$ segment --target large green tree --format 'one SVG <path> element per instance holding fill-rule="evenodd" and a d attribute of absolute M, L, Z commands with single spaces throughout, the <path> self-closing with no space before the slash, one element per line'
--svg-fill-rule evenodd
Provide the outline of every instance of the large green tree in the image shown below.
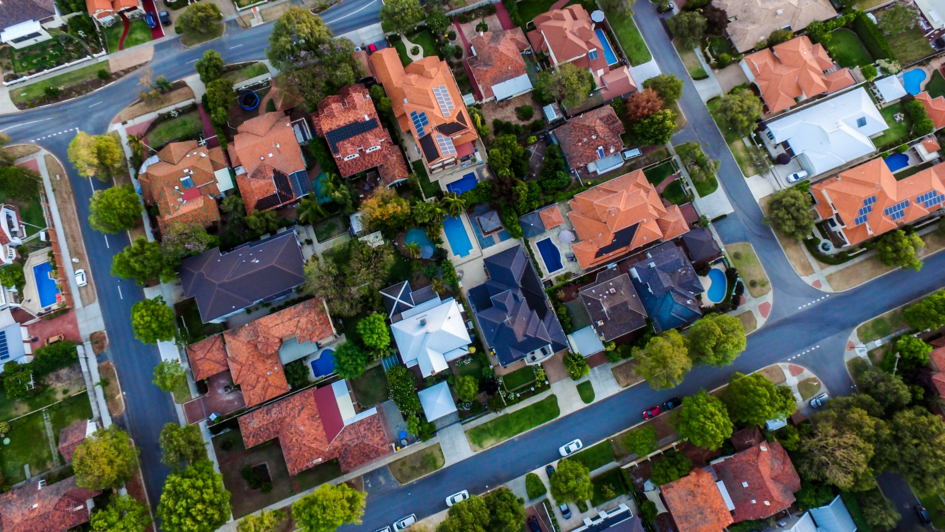
<path fill-rule="evenodd" d="M 175 390 L 186 383 L 186 376 L 185 371 L 179 360 L 168 360 L 164 359 L 154 369 L 152 383 L 159 387 L 163 391 L 169 393 Z"/>
<path fill-rule="evenodd" d="M 876 25 L 885 35 L 890 36 L 902 33 L 916 26 L 918 18 L 918 13 L 914 4 L 902 2 L 903 3 L 894 3 L 887 8 L 881 11 Z"/>
<path fill-rule="evenodd" d="M 360 211 L 367 225 L 377 230 L 394 232 L 402 228 L 410 216 L 410 204 L 394 190 L 386 187 L 380 187 L 367 199 L 362 202 Z"/>
<path fill-rule="evenodd" d="M 144 209 L 140 202 L 140 198 L 131 184 L 121 186 L 117 186 L 102 190 L 95 191 L 91 200 L 89 221 L 92 228 L 105 234 L 114 234 L 120 231 L 131 229 L 140 217 Z"/>
<path fill-rule="evenodd" d="M 334 35 L 330 27 L 318 16 L 314 15 L 307 9 L 297 6 L 291 6 L 274 24 L 269 37 L 269 47 L 266 51 L 267 58 L 280 71 L 288 71 L 297 68 L 303 56 L 307 57 L 318 53 L 318 49 L 329 42 Z"/>
<path fill-rule="evenodd" d="M 721 398 L 727 409 L 730 417 L 734 422 L 752 426 L 762 426 L 767 420 L 776 419 L 784 419 L 798 409 L 791 387 L 783 386 L 776 387 L 763 373 L 753 373 L 747 376 L 737 372 L 731 376 L 728 385 L 722 394 Z"/>
<path fill-rule="evenodd" d="M 323 484 L 311 494 L 301 498 L 292 505 L 292 516 L 298 526 L 306 532 L 333 532 L 342 525 L 360 524 L 366 503 L 364 494 L 344 484 L 335 485 Z"/>
<path fill-rule="evenodd" d="M 128 495 L 117 496 L 116 494 L 107 506 L 94 512 L 91 516 L 91 528 L 93 532 L 144 532 L 152 522 L 152 518 L 146 506 Z"/>
<path fill-rule="evenodd" d="M 42 181 L 39 174 L 28 168 L 17 166 L 5 166 L 0 168 L 0 190 L 3 190 L 7 199 L 16 199 L 24 201 L 31 201 L 39 199 Z"/>
<path fill-rule="evenodd" d="M 644 348 L 633 347 L 633 358 L 640 362 L 635 371 L 645 378 L 654 389 L 662 389 L 673 388 L 679 385 L 685 376 L 692 369 L 692 363 L 684 337 L 678 333 L 674 328 L 658 336 L 652 337 Z"/>
<path fill-rule="evenodd" d="M 361 65 L 354 55 L 355 47 L 353 42 L 345 38 L 338 37 L 319 47 L 317 53 L 305 56 L 304 62 L 283 74 L 287 87 L 292 93 L 301 95 L 308 109 L 314 112 L 319 102 L 327 96 L 334 93 L 343 86 L 353 84 L 363 76 Z"/>
<path fill-rule="evenodd" d="M 931 359 L 930 354 L 933 350 L 932 346 L 928 344 L 921 339 L 911 335 L 904 335 L 897 340 L 895 346 L 895 350 L 900 356 L 898 364 L 894 364 L 884 361 L 884 365 L 889 371 L 893 371 L 894 367 L 897 371 L 906 372 L 913 371 L 929 364 Z M 894 354 L 890 353 L 886 356 L 891 360 L 894 360 Z"/>
<path fill-rule="evenodd" d="M 337 346 L 334 353 L 335 361 L 335 371 L 340 378 L 347 379 L 354 379 L 360 376 L 364 371 L 369 361 L 369 354 L 361 347 L 355 343 L 350 341 L 345 341 Z"/>
<path fill-rule="evenodd" d="M 880 237 L 876 242 L 877 257 L 884 265 L 893 266 L 920 271 L 923 265 L 922 261 L 918 256 L 918 252 L 926 246 L 921 237 L 914 231 L 895 230 L 887 233 Z"/>
<path fill-rule="evenodd" d="M 875 485 L 873 478 L 874 471 L 870 464 L 874 454 L 874 445 L 867 439 L 873 436 L 875 425 L 869 418 L 863 416 L 864 412 L 858 409 L 850 409 L 846 413 L 856 414 L 857 419 L 871 421 L 861 427 L 869 433 L 857 432 L 842 424 L 834 410 L 818 415 L 818 421 L 812 433 L 801 438 L 794 464 L 801 477 L 811 480 L 819 480 L 833 485 L 843 490 L 858 490 L 867 489 Z"/>
<path fill-rule="evenodd" d="M 458 503 L 449 508 L 446 520 L 441 523 L 437 528 L 437 532 L 487 532 L 487 528 L 490 518 L 490 512 L 486 504 L 485 500 L 473 494 L 469 499 Z"/>
<path fill-rule="evenodd" d="M 216 25 L 222 21 L 222 14 L 219 8 L 211 2 L 196 2 L 189 5 L 184 11 L 175 21 L 178 33 L 205 35 L 216 27 Z"/>
<path fill-rule="evenodd" d="M 343 246 L 324 252 L 322 261 L 309 261 L 304 267 L 306 278 L 306 288 L 315 294 L 325 298 L 332 315 L 344 317 L 354 316 L 361 311 L 363 297 L 373 297 L 385 284 L 389 272 L 396 261 L 393 246 L 389 244 L 372 247 L 358 240 L 352 240 Z"/>
<path fill-rule="evenodd" d="M 701 14 L 695 11 L 684 11 L 670 17 L 667 22 L 678 42 L 681 49 L 691 49 L 698 46 L 707 26 L 707 21 Z"/>
<path fill-rule="evenodd" d="M 75 472 L 77 486 L 93 490 L 103 490 L 117 487 L 133 477 L 138 470 L 138 461 L 139 449 L 132 445 L 128 434 L 113 424 L 107 429 L 100 429 L 81 443 L 76 449 L 73 456 L 73 468 Z"/>
<path fill-rule="evenodd" d="M 106 181 L 117 173 L 122 167 L 124 156 L 116 134 L 111 134 L 92 136 L 80 131 L 70 143 L 67 155 L 81 177 L 95 177 L 100 180 Z"/>
<path fill-rule="evenodd" d="M 419 413 L 422 409 L 416 389 L 416 384 L 412 373 L 404 366 L 399 365 L 388 369 L 387 376 L 390 397 L 404 416 Z"/>
<path fill-rule="evenodd" d="M 465 376 L 461 376 L 456 379 L 455 390 L 458 397 L 461 401 L 470 402 L 475 400 L 478 392 L 478 379 L 470 374 Z"/>
<path fill-rule="evenodd" d="M 198 73 L 202 83 L 207 84 L 223 76 L 225 63 L 221 55 L 215 50 L 209 49 L 204 52 L 202 57 L 195 64 L 195 68 Z"/>
<path fill-rule="evenodd" d="M 912 328 L 920 331 L 930 329 L 937 329 L 945 324 L 945 291 L 940 291 L 931 294 L 918 303 L 906 308 L 903 316 L 907 324 Z"/>
<path fill-rule="evenodd" d="M 488 493 L 483 497 L 490 512 L 490 517 L 488 529 L 491 532 L 518 532 L 526 518 L 526 512 L 523 499 L 516 496 L 508 487 L 501 487 Z"/>
<path fill-rule="evenodd" d="M 622 446 L 633 454 L 641 458 L 645 457 L 656 450 L 658 447 L 658 438 L 655 429 L 648 424 L 627 433 L 621 442 Z"/>
<path fill-rule="evenodd" d="M 568 62 L 557 67 L 555 74 L 547 70 L 539 73 L 536 85 L 536 90 L 541 98 L 546 101 L 558 99 L 566 107 L 576 106 L 584 102 L 596 86 L 593 76 L 587 69 L 580 69 Z"/>
<path fill-rule="evenodd" d="M 886 414 L 891 414 L 905 408 L 912 400 L 912 394 L 909 387 L 899 375 L 893 375 L 872 366 L 868 370 L 860 372 L 857 376 L 856 380 L 859 391 L 874 399 L 883 409 Z"/>
<path fill-rule="evenodd" d="M 657 93 L 665 105 L 672 105 L 682 96 L 683 88 L 683 81 L 679 79 L 673 74 L 662 74 L 644 81 L 644 87 L 652 89 Z"/>
<path fill-rule="evenodd" d="M 285 514 L 278 510 L 268 511 L 264 510 L 258 515 L 249 515 L 243 518 L 237 525 L 237 532 L 274 532 L 277 526 L 283 522 L 285 518 Z"/>
<path fill-rule="evenodd" d="M 742 322 L 736 317 L 730 315 L 713 313 L 703 317 L 692 325 L 687 333 L 690 355 L 697 362 L 721 367 L 732 364 L 739 355 L 746 349 L 747 339 Z"/>
<path fill-rule="evenodd" d="M 210 109 L 205 109 L 210 115 L 211 120 L 216 126 L 221 126 L 227 123 L 229 109 L 236 103 L 236 94 L 233 87 L 233 82 L 226 78 L 219 78 L 209 83 L 206 87 L 206 91 L 207 105 Z"/>
<path fill-rule="evenodd" d="M 164 282 L 173 282 L 177 277 L 176 268 L 179 264 L 179 260 L 173 259 L 171 255 L 165 252 L 157 242 L 150 242 L 144 237 L 138 237 L 132 244 L 114 256 L 111 274 L 126 279 L 134 279 L 139 286 L 146 286 L 150 283 L 159 281 Z"/>
<path fill-rule="evenodd" d="M 386 317 L 382 314 L 375 312 L 360 321 L 357 325 L 357 331 L 360 336 L 363 343 L 369 348 L 375 351 L 384 351 L 390 346 L 390 333 L 386 323 Z"/>
<path fill-rule="evenodd" d="M 660 461 L 653 463 L 651 467 L 651 479 L 654 484 L 661 486 L 679 479 L 689 474 L 693 467 L 691 460 L 685 455 L 673 449 L 663 454 Z"/>
<path fill-rule="evenodd" d="M 901 516 L 893 502 L 886 497 L 877 489 L 873 489 L 857 495 L 857 501 L 862 511 L 863 519 L 875 530 L 894 530 L 901 519 Z"/>
<path fill-rule="evenodd" d="M 388 32 L 402 33 L 425 18 L 425 13 L 419 1 L 420 0 L 387 0 L 383 4 L 378 15 L 382 23 L 383 29 Z"/>
<path fill-rule="evenodd" d="M 575 502 L 590 499 L 593 493 L 593 489 L 588 468 L 581 462 L 567 459 L 563 459 L 558 462 L 558 467 L 554 475 L 550 477 L 551 495 L 557 502 Z"/>
<path fill-rule="evenodd" d="M 167 254 L 172 263 L 176 263 L 184 258 L 202 253 L 207 250 L 218 245 L 218 239 L 214 236 L 208 234 L 206 229 L 202 225 L 198 224 L 173 223 L 162 235 L 161 248 L 163 252 Z"/>
<path fill-rule="evenodd" d="M 945 494 L 945 424 L 940 417 L 920 407 L 900 411 L 892 417 L 891 427 L 893 446 L 896 455 L 895 466 L 918 493 L 937 494 Z"/>
<path fill-rule="evenodd" d="M 672 135 L 676 128 L 676 113 L 668 109 L 663 109 L 635 123 L 632 127 L 637 139 L 641 144 L 657 146 L 668 143 L 671 139 Z"/>
<path fill-rule="evenodd" d="M 16 263 L 8 265 L 0 266 L 0 285 L 9 288 L 14 288 L 19 291 L 23 290 L 26 283 L 23 265 L 21 264 Z"/>
<path fill-rule="evenodd" d="M 697 394 L 686 398 L 679 409 L 672 413 L 670 420 L 679 435 L 687 439 L 693 444 L 704 449 L 713 450 L 719 449 L 725 441 L 729 439 L 733 431 L 733 425 L 725 406 L 721 400 L 708 394 L 704 389 Z"/>
<path fill-rule="evenodd" d="M 205 442 L 198 425 L 191 425 L 181 426 L 176 423 L 166 423 L 163 428 L 159 438 L 159 442 L 162 452 L 162 462 L 172 468 L 178 468 L 183 464 L 193 464 L 208 458 Z"/>
<path fill-rule="evenodd" d="M 779 191 L 772 195 L 768 204 L 768 214 L 764 217 L 764 222 L 783 235 L 796 240 L 802 240 L 812 233 L 814 225 L 814 219 L 811 210 L 813 203 L 808 193 L 796 187 L 791 187 Z"/>
<path fill-rule="evenodd" d="M 162 295 L 152 299 L 144 299 L 134 304 L 132 308 L 132 326 L 136 338 L 146 344 L 155 344 L 159 341 L 166 341 L 173 340 L 176 334 L 176 319 L 174 309 L 166 304 Z"/>
<path fill-rule="evenodd" d="M 228 521 L 231 511 L 230 502 L 231 494 L 224 488 L 221 475 L 214 472 L 212 461 L 204 460 L 188 466 L 184 469 L 171 471 L 166 480 L 157 510 L 157 516 L 161 521 L 162 529 L 171 532 L 212 532 Z"/>
<path fill-rule="evenodd" d="M 515 135 L 510 134 L 500 136 L 495 139 L 493 146 L 488 152 L 489 156 L 489 163 L 492 168 L 500 177 L 507 178 L 523 178 L 527 175 L 529 155 L 526 149 L 519 145 Z"/>
<path fill-rule="evenodd" d="M 714 114 L 720 128 L 725 132 L 729 132 L 740 137 L 749 136 L 756 128 L 757 122 L 763 116 L 763 106 L 760 99 L 747 89 L 741 88 L 732 91 L 720 99 Z"/>

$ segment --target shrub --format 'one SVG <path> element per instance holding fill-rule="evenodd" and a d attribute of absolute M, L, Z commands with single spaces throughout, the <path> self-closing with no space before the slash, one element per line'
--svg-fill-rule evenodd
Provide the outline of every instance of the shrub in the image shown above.
<path fill-rule="evenodd" d="M 533 473 L 526 474 L 526 489 L 529 499 L 537 499 L 543 496 L 548 492 L 546 487 L 538 475 Z"/>
<path fill-rule="evenodd" d="M 447 34 L 447 36 L 451 41 L 456 39 L 456 33 L 454 30 L 450 30 Z"/>
<path fill-rule="evenodd" d="M 416 55 L 420 53 L 420 48 L 417 46 L 413 46 L 410 50 L 410 54 L 412 55 Z"/>
<path fill-rule="evenodd" d="M 858 11 L 856 16 L 853 21 L 852 28 L 859 37 L 870 54 L 877 59 L 884 59 L 895 60 L 897 59 L 895 54 L 880 30 L 869 18 L 866 13 L 862 11 Z"/>
<path fill-rule="evenodd" d="M 519 119 L 523 121 L 527 121 L 531 119 L 534 115 L 534 110 L 532 106 L 526 105 L 515 109 L 516 115 Z"/>
<path fill-rule="evenodd" d="M 732 59 L 730 55 L 726 53 L 722 53 L 718 55 L 716 62 L 718 68 L 724 68 L 732 64 Z"/>
<path fill-rule="evenodd" d="M 97 72 L 97 77 L 101 80 L 107 80 L 109 77 L 109 73 L 106 69 L 102 68 L 104 69 L 99 69 Z"/>
<path fill-rule="evenodd" d="M 568 353 L 564 359 L 564 364 L 572 379 L 576 381 L 589 374 L 590 368 L 585 358 L 578 353 Z"/>

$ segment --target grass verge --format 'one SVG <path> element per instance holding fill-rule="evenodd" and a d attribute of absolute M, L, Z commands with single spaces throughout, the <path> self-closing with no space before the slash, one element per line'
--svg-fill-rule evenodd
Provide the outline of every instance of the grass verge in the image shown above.
<path fill-rule="evenodd" d="M 568 460 L 579 462 L 589 469 L 589 471 L 593 471 L 605 465 L 614 461 L 614 456 L 609 441 L 605 441 L 585 449 L 574 455 L 568 458 Z"/>
<path fill-rule="evenodd" d="M 889 311 L 862 324 L 856 329 L 857 335 L 861 342 L 866 343 L 882 338 L 902 329 L 908 328 L 903 316 L 905 306 Z"/>
<path fill-rule="evenodd" d="M 651 60 L 652 56 L 632 17 L 618 17 L 613 14 L 608 12 L 607 17 L 613 31 L 629 61 L 632 66 L 637 66 L 645 63 Z"/>
<path fill-rule="evenodd" d="M 741 277 L 746 281 L 748 289 L 752 297 L 757 298 L 769 293 L 771 289 L 769 280 L 763 268 L 750 243 L 737 243 L 726 246 L 727 251 Z"/>
<path fill-rule="evenodd" d="M 700 80 L 707 79 L 708 75 L 698 58 L 695 54 L 694 50 L 679 49 L 675 42 L 674 40 L 674 44 L 680 57 L 690 76 L 694 80 Z"/>
<path fill-rule="evenodd" d="M 582 400 L 585 404 L 589 404 L 593 402 L 595 398 L 595 394 L 592 383 L 588 380 L 577 385 L 577 390 Z"/>
<path fill-rule="evenodd" d="M 818 379 L 812 377 L 801 380 L 798 384 L 799 393 L 801 394 L 802 400 L 807 400 L 814 396 L 821 388 L 821 384 Z"/>
<path fill-rule="evenodd" d="M 755 317 L 753 312 L 749 311 L 738 315 L 737 318 L 741 321 L 746 334 L 750 333 L 757 329 L 757 321 Z"/>
<path fill-rule="evenodd" d="M 18 103 L 42 96 L 46 87 L 63 87 L 77 84 L 97 76 L 97 72 L 101 69 L 110 70 L 107 62 L 101 63 L 93 63 L 73 71 L 39 81 L 23 87 L 11 90 L 10 95 L 13 102 Z"/>
<path fill-rule="evenodd" d="M 192 47 L 199 44 L 221 37 L 224 32 L 225 26 L 222 22 L 215 25 L 211 30 L 204 34 L 180 34 L 180 43 L 187 47 Z"/>
<path fill-rule="evenodd" d="M 560 413 L 556 395 L 552 394 L 542 400 L 509 414 L 503 415 L 493 420 L 473 428 L 467 431 L 467 437 L 475 450 L 483 450 L 498 444 L 510 438 L 539 426 L 558 417 Z"/>
<path fill-rule="evenodd" d="M 446 463 L 439 443 L 431 446 L 400 459 L 389 464 L 389 470 L 396 480 L 402 484 L 406 484 L 435 471 L 441 468 Z"/>

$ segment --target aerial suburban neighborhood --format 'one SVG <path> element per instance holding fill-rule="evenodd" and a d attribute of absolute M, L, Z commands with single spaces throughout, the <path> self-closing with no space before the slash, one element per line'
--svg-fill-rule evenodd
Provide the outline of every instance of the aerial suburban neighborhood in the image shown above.
<path fill-rule="evenodd" d="M 3 0 L 0 11 L 0 532 L 335 532 L 824 532 L 945 531 L 945 252 L 945 3 L 935 0 Z"/>

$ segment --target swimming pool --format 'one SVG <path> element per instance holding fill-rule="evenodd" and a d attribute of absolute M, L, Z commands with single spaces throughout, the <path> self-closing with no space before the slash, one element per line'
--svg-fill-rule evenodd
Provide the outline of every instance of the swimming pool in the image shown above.
<path fill-rule="evenodd" d="M 903 73 L 903 84 L 905 89 L 912 95 L 918 95 L 921 91 L 921 84 L 927 77 L 926 72 L 922 69 L 916 68 Z"/>
<path fill-rule="evenodd" d="M 420 247 L 421 253 L 421 258 L 428 259 L 432 257 L 435 250 L 435 247 L 426 234 L 424 230 L 417 228 L 412 228 L 407 231 L 405 238 L 405 244 L 417 243 Z"/>
<path fill-rule="evenodd" d="M 51 262 L 47 262 L 33 266 L 33 273 L 37 286 L 39 297 L 41 307 L 45 308 L 56 304 L 61 298 L 59 289 L 56 284 L 55 280 L 49 278 L 52 271 Z"/>
<path fill-rule="evenodd" d="M 711 284 L 707 292 L 707 297 L 710 302 L 715 303 L 719 303 L 723 301 L 726 295 L 727 283 L 726 277 L 723 271 L 717 268 L 712 268 L 709 272 L 708 276 L 711 281 Z"/>
<path fill-rule="evenodd" d="M 449 242 L 450 247 L 455 255 L 462 257 L 468 256 L 473 248 L 468 234 L 460 219 L 448 216 L 443 223 L 443 228 Z"/>
<path fill-rule="evenodd" d="M 465 175 L 460 179 L 454 182 L 447 184 L 447 188 L 448 192 L 459 194 L 472 190 L 478 183 L 475 173 L 470 173 Z"/>
<path fill-rule="evenodd" d="M 536 243 L 549 274 L 562 269 L 562 265 L 560 251 L 550 239 L 545 239 Z"/>
<path fill-rule="evenodd" d="M 333 350 L 328 349 L 321 353 L 318 359 L 311 361 L 311 366 L 313 370 L 315 377 L 320 377 L 332 374 L 335 370 L 335 360 L 333 354 Z"/>
<path fill-rule="evenodd" d="M 908 162 L 909 158 L 907 154 L 897 153 L 889 156 L 884 159 L 887 166 L 891 172 L 895 172 L 899 170 L 908 166 Z"/>
<path fill-rule="evenodd" d="M 313 183 L 313 187 L 315 192 L 317 203 L 327 203 L 331 201 L 330 192 L 327 182 L 327 178 L 324 172 L 321 172 L 316 178 Z"/>
<path fill-rule="evenodd" d="M 601 42 L 603 49 L 604 55 L 608 65 L 613 65 L 618 61 L 606 36 L 605 32 L 601 29 L 596 29 L 595 32 Z"/>

